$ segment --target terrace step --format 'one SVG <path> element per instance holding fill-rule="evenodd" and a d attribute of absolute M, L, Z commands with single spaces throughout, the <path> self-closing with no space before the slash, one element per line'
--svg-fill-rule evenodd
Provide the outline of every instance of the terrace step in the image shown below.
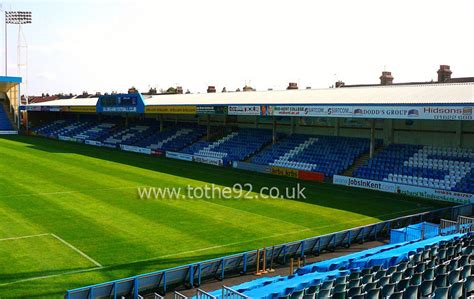
<path fill-rule="evenodd" d="M 361 166 L 365 164 L 365 162 L 369 160 L 370 158 L 370 153 L 366 153 L 357 158 L 356 160 L 353 164 L 353 165 L 348 168 L 342 175 L 345 176 L 353 176 L 353 172 Z M 374 156 L 378 154 L 379 152 L 383 150 L 384 147 L 382 145 L 374 150 Z"/>

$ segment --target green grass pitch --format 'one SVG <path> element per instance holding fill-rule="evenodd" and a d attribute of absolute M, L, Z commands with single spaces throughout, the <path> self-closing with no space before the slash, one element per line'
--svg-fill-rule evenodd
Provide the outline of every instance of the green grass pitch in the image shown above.
<path fill-rule="evenodd" d="M 15 136 L 0 138 L 0 298 L 61 298 L 65 290 L 171 267 L 229 254 L 341 230 L 440 207 L 441 203 L 364 190 L 358 190 L 327 184 L 300 182 L 306 189 L 306 199 L 298 200 L 276 199 L 222 199 L 142 200 L 138 198 L 137 186 L 166 187 L 211 184 L 230 187 L 235 183 L 252 183 L 255 190 L 263 186 L 282 188 L 295 185 L 299 182 L 293 179 L 148 156 L 34 137 Z"/>

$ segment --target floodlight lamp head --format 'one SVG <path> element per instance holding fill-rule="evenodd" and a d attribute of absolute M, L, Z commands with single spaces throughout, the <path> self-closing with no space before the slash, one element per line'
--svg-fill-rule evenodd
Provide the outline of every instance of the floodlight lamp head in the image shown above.
<path fill-rule="evenodd" d="M 16 24 L 20 25 L 25 24 L 31 24 L 32 22 L 32 13 L 28 11 L 5 11 L 5 23 L 8 24 Z"/>

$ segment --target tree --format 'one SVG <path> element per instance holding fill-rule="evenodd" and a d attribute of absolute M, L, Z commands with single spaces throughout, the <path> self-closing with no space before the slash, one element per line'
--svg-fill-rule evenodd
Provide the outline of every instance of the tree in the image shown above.
<path fill-rule="evenodd" d="M 177 89 L 174 87 L 169 87 L 166 91 L 166 93 L 171 94 L 175 94 L 177 93 Z"/>

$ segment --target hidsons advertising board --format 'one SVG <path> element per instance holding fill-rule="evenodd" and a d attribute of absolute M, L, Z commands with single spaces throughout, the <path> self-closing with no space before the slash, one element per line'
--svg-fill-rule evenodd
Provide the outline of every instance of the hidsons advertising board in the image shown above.
<path fill-rule="evenodd" d="M 335 175 L 333 178 L 333 183 L 335 184 L 368 189 L 392 193 L 397 193 L 411 196 L 422 197 L 437 200 L 448 201 L 462 203 L 474 203 L 474 195 L 472 194 L 436 189 L 434 189 L 416 186 L 399 184 L 380 181 L 376 181 L 358 178 Z"/>
<path fill-rule="evenodd" d="M 268 105 L 256 105 L 250 106 L 228 106 L 228 115 L 254 115 L 277 116 L 314 117 L 335 117 L 358 118 L 397 119 L 414 119 L 437 120 L 474 120 L 473 106 L 457 106 L 453 105 L 441 106 L 403 106 L 361 105 Z"/>

